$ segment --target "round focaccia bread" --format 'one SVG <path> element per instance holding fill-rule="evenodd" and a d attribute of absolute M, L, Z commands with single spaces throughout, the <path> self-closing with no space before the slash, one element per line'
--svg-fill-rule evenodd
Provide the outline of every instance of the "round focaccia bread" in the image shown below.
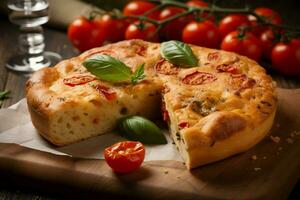
<path fill-rule="evenodd" d="M 77 57 L 63 61 L 52 68 L 45 68 L 33 74 L 26 84 L 26 93 L 29 111 L 34 125 L 42 136 L 55 145 L 62 146 L 111 131 L 116 127 L 116 122 L 123 117 L 133 115 L 139 115 L 151 118 L 163 113 L 164 119 L 168 122 L 171 134 L 188 168 L 192 168 L 219 160 L 244 151 L 258 143 L 268 132 L 271 128 L 277 107 L 276 84 L 257 63 L 245 57 L 233 53 L 189 45 L 198 60 L 198 66 L 190 68 L 182 68 L 171 63 L 161 57 L 160 52 L 160 44 L 147 42 L 140 40 L 128 40 L 89 50 Z M 134 71 L 141 64 L 145 63 L 145 72 L 146 78 L 135 85 L 129 84 L 114 84 L 100 80 L 91 74 L 82 66 L 82 62 L 96 54 L 107 54 L 123 62 Z"/>

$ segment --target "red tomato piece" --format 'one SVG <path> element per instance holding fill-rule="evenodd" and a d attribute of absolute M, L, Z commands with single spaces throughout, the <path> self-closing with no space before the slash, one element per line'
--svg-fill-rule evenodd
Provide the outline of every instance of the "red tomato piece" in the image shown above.
<path fill-rule="evenodd" d="M 157 5 L 153 3 L 145 1 L 131 1 L 124 7 L 123 12 L 124 15 L 127 16 L 133 15 L 134 16 L 142 15 L 146 12 L 156 7 Z M 154 19 L 158 19 L 159 17 L 159 11 L 156 11 L 149 14 L 148 17 Z"/>
<path fill-rule="evenodd" d="M 161 108 L 163 117 L 163 119 L 165 122 L 169 122 L 170 120 L 170 118 L 167 109 L 166 111 L 166 106 L 164 100 L 161 104 Z"/>
<path fill-rule="evenodd" d="M 223 39 L 223 40 L 221 44 L 221 49 L 223 50 L 235 52 L 242 55 L 246 56 L 252 59 L 257 61 L 261 58 L 262 54 L 262 49 L 260 41 L 253 34 L 249 32 L 245 33 L 244 36 L 240 36 L 240 34 L 238 31 L 234 31 L 230 33 Z"/>
<path fill-rule="evenodd" d="M 220 59 L 220 53 L 218 52 L 213 52 L 209 53 L 207 57 L 208 61 L 216 61 Z"/>
<path fill-rule="evenodd" d="M 189 123 L 187 122 L 180 122 L 178 125 L 179 128 L 181 129 L 188 128 L 189 127 Z"/>
<path fill-rule="evenodd" d="M 94 80 L 96 80 L 96 78 L 94 76 L 81 74 L 76 74 L 78 75 L 72 75 L 74 76 L 64 78 L 63 81 L 64 84 L 69 86 L 73 87 L 77 85 L 81 85 L 85 84 Z"/>
<path fill-rule="evenodd" d="M 185 17 L 180 17 L 166 24 L 161 30 L 161 34 L 163 39 L 168 40 L 181 40 L 182 36 L 182 31 L 189 21 L 189 19 Z M 160 12 L 159 19 L 160 21 L 165 20 L 175 15 L 177 15 L 185 11 L 184 9 L 175 7 L 167 7 Z"/>
<path fill-rule="evenodd" d="M 182 83 L 190 85 L 198 85 L 210 83 L 215 81 L 217 78 L 216 76 L 210 73 L 197 71 L 195 72 L 193 72 L 193 73 L 186 76 L 182 79 Z"/>
<path fill-rule="evenodd" d="M 238 70 L 236 66 L 232 65 L 222 64 L 223 65 L 219 65 L 216 67 L 217 71 L 222 73 L 223 72 L 231 73 L 232 74 L 237 74 L 238 72 Z"/>
<path fill-rule="evenodd" d="M 245 26 L 250 26 L 250 21 L 249 21 L 247 16 L 246 15 L 238 14 L 231 14 L 226 16 L 220 21 L 219 26 L 219 30 L 222 38 L 223 38 L 229 33 L 236 30 L 238 27 Z"/>
<path fill-rule="evenodd" d="M 284 75 L 291 76 L 300 76 L 300 39 L 292 39 L 290 42 L 286 43 L 280 42 L 275 45 L 271 53 L 271 58 L 273 66 L 276 70 Z"/>
<path fill-rule="evenodd" d="M 84 51 L 92 48 L 101 46 L 103 44 L 105 35 L 101 24 L 98 19 L 88 20 L 88 19 L 84 17 L 80 17 L 71 23 L 68 28 L 68 37 L 71 42 L 75 48 L 76 48 L 80 51 Z"/>
<path fill-rule="evenodd" d="M 156 72 L 161 74 L 168 75 L 174 75 L 178 74 L 179 70 L 179 68 L 175 66 L 171 63 L 165 60 L 166 59 L 162 59 L 158 61 L 155 65 Z"/>
<path fill-rule="evenodd" d="M 105 40 L 109 42 L 116 42 L 124 39 L 124 34 L 126 29 L 128 25 L 128 23 L 124 20 L 114 18 L 108 14 L 104 14 L 99 20 L 99 24 L 100 23 L 102 27 L 102 31 L 106 32 L 105 33 Z"/>
<path fill-rule="evenodd" d="M 127 28 L 125 34 L 125 39 L 129 40 L 130 39 L 140 39 L 148 41 L 157 42 L 158 40 L 158 36 L 156 33 L 156 26 L 151 23 L 147 22 L 141 22 L 143 23 L 137 21 L 137 22 L 130 24 Z"/>
<path fill-rule="evenodd" d="M 198 22 L 194 21 L 189 23 L 183 30 L 182 39 L 183 42 L 193 44 L 210 48 L 218 48 L 220 40 L 220 36 L 218 28 L 211 21 L 207 20 L 202 22 Z"/>
<path fill-rule="evenodd" d="M 141 165 L 144 159 L 145 155 L 145 148 L 143 144 L 139 142 L 131 141 L 122 141 L 124 142 L 119 142 L 109 147 L 104 150 L 104 156 L 107 163 L 116 173 L 129 173 L 134 171 L 138 169 Z"/>
<path fill-rule="evenodd" d="M 110 89 L 108 87 L 98 84 L 93 86 L 92 87 L 102 95 L 109 101 L 115 100 L 117 97 L 116 93 L 112 91 L 110 91 Z"/>

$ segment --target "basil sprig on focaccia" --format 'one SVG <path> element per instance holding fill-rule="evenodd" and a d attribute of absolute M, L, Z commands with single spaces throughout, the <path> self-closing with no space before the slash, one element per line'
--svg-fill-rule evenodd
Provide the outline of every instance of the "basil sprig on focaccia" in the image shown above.
<path fill-rule="evenodd" d="M 90 58 L 84 61 L 82 64 L 87 70 L 101 80 L 102 80 L 114 83 L 121 82 L 132 82 L 130 83 L 135 84 L 139 81 L 145 78 L 144 71 L 144 63 L 138 66 L 135 72 L 133 73 L 132 73 L 130 68 L 125 64 L 119 60 L 111 56 L 102 54 L 104 55 L 97 55 Z"/>

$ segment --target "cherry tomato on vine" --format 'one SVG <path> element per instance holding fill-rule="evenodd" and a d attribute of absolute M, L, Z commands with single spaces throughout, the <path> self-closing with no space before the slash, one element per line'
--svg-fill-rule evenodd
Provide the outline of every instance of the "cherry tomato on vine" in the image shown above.
<path fill-rule="evenodd" d="M 170 40 L 180 40 L 182 36 L 182 29 L 186 26 L 189 21 L 190 20 L 186 17 L 180 17 L 166 24 L 161 30 L 161 32 L 163 39 Z M 184 9 L 175 7 L 167 7 L 160 12 L 159 19 L 160 21 L 165 20 L 173 16 L 183 12 L 185 11 Z"/>
<path fill-rule="evenodd" d="M 113 17 L 108 14 L 104 14 L 99 20 L 100 23 L 104 32 L 105 32 L 105 40 L 109 42 L 116 42 L 124 39 L 124 34 L 128 24 L 126 21 L 126 20 L 117 19 Z"/>
<path fill-rule="evenodd" d="M 219 28 L 222 39 L 223 38 L 229 33 L 236 30 L 238 27 L 243 26 L 250 26 L 250 23 L 247 16 L 246 15 L 238 14 L 231 14 L 226 16 L 220 21 L 219 26 Z"/>
<path fill-rule="evenodd" d="M 280 25 L 282 21 L 280 15 L 275 11 L 269 8 L 263 7 L 259 8 L 256 8 L 254 11 L 255 13 L 259 15 L 263 18 L 269 23 L 274 23 L 272 24 Z M 255 35 L 259 35 L 269 27 L 263 26 L 258 25 L 258 24 L 257 20 L 255 16 L 249 15 L 248 18 L 251 23 L 251 24 L 253 27 L 253 31 L 252 31 Z"/>
<path fill-rule="evenodd" d="M 79 51 L 84 51 L 92 48 L 100 46 L 103 44 L 105 35 L 100 22 L 99 23 L 99 19 L 95 19 L 89 20 L 88 19 L 84 17 L 80 17 L 71 23 L 68 28 L 68 37 L 71 42 L 75 48 L 76 47 Z"/>
<path fill-rule="evenodd" d="M 119 142 L 109 147 L 104 150 L 104 156 L 107 163 L 115 172 L 120 173 L 129 173 L 134 171 L 138 169 L 141 165 L 144 159 L 145 155 L 145 148 L 143 144 L 139 142 L 129 141 L 122 141 L 124 142 Z"/>
<path fill-rule="evenodd" d="M 242 34 L 238 31 L 234 31 L 230 33 L 229 33 L 223 40 L 221 44 L 221 49 L 223 50 L 235 52 L 242 55 L 246 56 L 252 59 L 257 61 L 261 58 L 262 54 L 262 51 L 261 44 L 258 38 L 253 34 L 249 32 L 247 32 L 244 34 Z"/>
<path fill-rule="evenodd" d="M 188 43 L 206 47 L 211 48 L 218 48 L 220 41 L 220 34 L 218 29 L 214 24 L 214 23 L 208 20 L 201 22 L 197 22 L 195 21 L 191 22 L 184 28 L 182 36 L 182 41 Z"/>
<path fill-rule="evenodd" d="M 195 7 L 204 8 L 210 7 L 209 6 L 209 4 L 201 0 L 192 0 L 185 3 L 189 6 Z M 202 12 L 204 13 L 200 14 L 200 17 L 203 18 L 207 18 L 207 17 L 210 19 L 209 20 L 215 21 L 215 17 L 214 16 L 210 16 L 209 18 L 208 16 L 209 13 L 207 12 Z M 194 14 L 190 15 L 191 19 L 193 19 L 193 15 Z"/>
<path fill-rule="evenodd" d="M 300 39 L 292 39 L 290 42 L 286 43 L 280 42 L 276 44 L 272 50 L 271 55 L 272 63 L 274 68 L 281 73 L 285 75 L 292 76 L 300 76 Z"/>
<path fill-rule="evenodd" d="M 158 5 L 155 4 L 150 2 L 144 1 L 131 1 L 125 6 L 123 10 L 123 14 L 126 16 L 133 15 L 137 16 L 138 15 L 142 15 L 146 12 L 152 9 Z M 154 19 L 158 19 L 159 13 L 159 11 L 155 11 L 155 12 L 149 14 L 148 17 Z"/>
<path fill-rule="evenodd" d="M 205 2 L 201 0 L 190 0 L 192 1 L 188 1 L 186 4 L 190 6 L 197 7 L 208 7 L 209 6 L 208 3 Z"/>
<path fill-rule="evenodd" d="M 156 30 L 157 30 L 156 26 L 151 23 L 147 22 L 142 22 L 136 21 L 128 26 L 125 32 L 125 38 L 126 40 L 133 39 L 140 39 L 148 41 L 157 42 L 158 40 L 158 35 L 156 34 Z"/>
<path fill-rule="evenodd" d="M 271 54 L 272 50 L 276 43 L 276 39 L 274 34 L 272 30 L 270 29 L 268 29 L 263 32 L 262 33 L 259 38 L 261 42 L 262 46 L 263 52 L 264 57 L 269 59 L 271 58 Z"/>

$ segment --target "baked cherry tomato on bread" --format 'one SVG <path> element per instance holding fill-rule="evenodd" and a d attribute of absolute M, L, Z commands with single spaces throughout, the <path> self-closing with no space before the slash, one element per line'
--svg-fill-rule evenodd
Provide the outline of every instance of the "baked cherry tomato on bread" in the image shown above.
<path fill-rule="evenodd" d="M 96 80 L 96 77 L 90 75 L 82 74 L 78 74 L 76 75 L 72 75 L 74 76 L 64 78 L 63 81 L 64 84 L 69 86 L 73 87 L 77 85 L 81 85 L 85 84 L 94 80 Z"/>
<path fill-rule="evenodd" d="M 238 31 L 234 31 L 230 33 L 222 40 L 221 47 L 222 50 L 231 51 L 248 57 L 252 59 L 257 61 L 261 58 L 262 54 L 262 50 L 261 43 L 257 37 L 253 34 L 249 32 L 247 32 L 241 35 L 242 34 Z"/>
<path fill-rule="evenodd" d="M 80 17 L 71 23 L 68 28 L 68 37 L 71 42 L 75 48 L 76 47 L 79 51 L 84 51 L 92 48 L 101 46 L 103 44 L 104 40 L 105 34 L 102 27 L 100 21 L 99 23 L 99 19 L 94 19 L 88 20 L 88 19 L 84 17 Z"/>
<path fill-rule="evenodd" d="M 276 70 L 285 75 L 292 76 L 300 76 L 300 39 L 293 39 L 289 42 L 285 43 L 281 42 L 276 44 L 273 48 L 271 54 L 271 58 L 273 66 Z"/>
<path fill-rule="evenodd" d="M 245 26 L 250 26 L 250 23 L 247 16 L 246 15 L 238 14 L 231 14 L 226 16 L 220 21 L 219 26 L 219 30 L 222 38 L 223 38 L 229 33 L 236 30 L 238 27 Z"/>
<path fill-rule="evenodd" d="M 193 44 L 210 48 L 218 48 L 220 40 L 220 34 L 218 29 L 214 24 L 214 23 L 208 20 L 202 22 L 198 22 L 194 21 L 186 25 L 186 26 L 183 30 L 182 36 L 182 40 L 183 42 Z"/>
<path fill-rule="evenodd" d="M 109 147 L 104 150 L 104 156 L 107 163 L 113 170 L 114 171 L 118 173 L 129 173 L 134 171 L 138 169 L 141 165 L 144 159 L 145 155 L 145 148 L 143 144 L 139 142 L 131 141 L 122 141 L 124 142 L 119 142 Z"/>
<path fill-rule="evenodd" d="M 126 16 L 133 15 L 135 16 L 142 15 L 146 12 L 152 9 L 158 5 L 155 4 L 150 2 L 144 1 L 131 1 L 125 6 L 123 10 L 123 14 Z M 155 12 L 149 14 L 148 17 L 154 19 L 158 19 L 159 13 L 159 11 L 155 11 Z"/>
<path fill-rule="evenodd" d="M 116 42 L 124 39 L 124 34 L 128 24 L 125 19 L 119 19 L 115 18 L 108 14 L 104 14 L 99 20 L 100 23 L 103 31 L 105 32 L 105 41 L 112 42 Z"/>
<path fill-rule="evenodd" d="M 196 71 L 186 76 L 182 79 L 182 83 L 190 85 L 200 85 L 209 83 L 213 82 L 217 80 L 217 77 L 214 75 L 210 73 L 198 71 Z"/>
<path fill-rule="evenodd" d="M 137 21 L 137 22 L 130 24 L 127 28 L 125 34 L 125 39 L 129 40 L 130 39 L 140 39 L 148 41 L 157 42 L 158 40 L 158 36 L 156 33 L 156 26 L 151 23 L 147 22 L 142 22 Z"/>

